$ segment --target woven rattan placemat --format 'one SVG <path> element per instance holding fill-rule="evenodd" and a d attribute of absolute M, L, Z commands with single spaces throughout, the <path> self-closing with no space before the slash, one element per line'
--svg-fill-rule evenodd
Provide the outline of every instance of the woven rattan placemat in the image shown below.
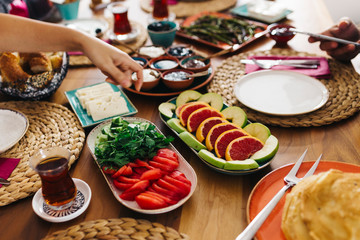
<path fill-rule="evenodd" d="M 195 1 L 197 0 L 191 1 L 183 1 L 179 0 L 177 4 L 175 5 L 169 5 L 169 11 L 175 13 L 176 17 L 179 18 L 191 16 L 199 13 L 204 11 L 213 12 L 222 11 L 227 9 L 235 5 L 237 1 L 235 0 L 211 0 Z M 151 4 L 152 0 L 141 0 L 140 3 L 142 9 L 147 12 L 152 12 L 153 7 Z"/>
<path fill-rule="evenodd" d="M 136 27 L 139 31 L 139 33 L 135 40 L 125 44 L 130 48 L 127 48 L 121 45 L 112 45 L 114 46 L 125 52 L 129 54 L 133 53 L 131 52 L 133 51 L 129 49 L 137 50 L 146 43 L 148 36 L 148 35 L 147 31 L 144 26 L 137 22 L 132 22 L 132 25 Z M 72 67 L 88 66 L 92 66 L 93 64 L 87 56 L 83 55 L 71 55 L 69 58 L 69 65 Z M 107 19 L 109 22 L 109 26 L 113 26 L 109 19 Z"/>
<path fill-rule="evenodd" d="M 133 239 L 141 240 L 142 239 L 146 240 L 165 239 L 171 240 L 190 239 L 188 236 L 182 233 L 178 233 L 175 229 L 165 226 L 159 223 L 155 223 L 145 220 L 138 220 L 130 218 L 122 218 L 118 219 L 103 219 L 84 222 L 54 233 L 45 237 L 46 240 L 75 239 L 79 240 L 84 239 Z"/>
<path fill-rule="evenodd" d="M 301 115 L 281 117 L 277 116 L 273 116 L 261 113 L 248 108 L 241 104 L 236 98 L 233 92 L 235 83 L 245 74 L 245 64 L 240 63 L 240 59 L 245 59 L 249 56 L 256 55 L 260 56 L 271 55 L 296 56 L 315 56 L 312 54 L 287 49 L 277 48 L 268 51 L 248 52 L 239 54 L 231 57 L 223 61 L 221 65 L 217 68 L 214 78 L 207 88 L 208 92 L 215 92 L 221 94 L 227 104 L 239 106 L 245 110 L 248 116 L 249 120 L 275 126 L 288 127 L 306 127 L 327 125 L 347 118 L 355 114 L 360 108 L 360 75 L 356 72 L 351 64 L 345 64 L 330 58 L 328 60 L 332 77 L 329 79 L 319 79 L 327 88 L 329 92 L 329 99 L 323 107 L 313 112 Z"/>
<path fill-rule="evenodd" d="M 18 110 L 25 114 L 29 121 L 29 126 L 28 130 L 22 139 L 10 149 L 0 155 L 0 157 L 15 158 L 21 158 L 19 163 L 8 179 L 10 182 L 10 186 L 2 186 L 0 189 L 0 206 L 3 206 L 33 194 L 41 187 L 41 181 L 37 173 L 30 168 L 28 164 L 29 157 L 37 150 L 41 148 L 45 148 L 55 146 L 61 146 L 66 148 L 71 151 L 71 157 L 69 161 L 71 166 L 80 155 L 85 139 L 85 133 L 75 115 L 67 108 L 61 105 L 53 103 L 41 101 L 10 101 L 8 102 L 0 102 L 0 108 L 9 108 Z"/>

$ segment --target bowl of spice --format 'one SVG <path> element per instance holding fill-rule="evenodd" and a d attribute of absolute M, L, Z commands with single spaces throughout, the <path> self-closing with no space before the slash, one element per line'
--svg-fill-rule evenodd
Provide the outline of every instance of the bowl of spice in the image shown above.
<path fill-rule="evenodd" d="M 170 56 L 159 56 L 161 57 L 151 59 L 149 62 L 149 67 L 160 71 L 164 71 L 177 68 L 179 65 L 179 61 L 177 58 Z"/>
<path fill-rule="evenodd" d="M 152 58 L 156 58 L 166 54 L 164 53 L 166 53 L 164 48 L 160 46 L 152 45 L 148 46 L 144 46 L 139 48 L 138 53 L 139 57 Z"/>
<path fill-rule="evenodd" d="M 211 65 L 211 63 L 210 59 L 206 59 L 203 57 L 198 55 L 194 55 L 192 56 L 186 57 L 181 60 L 180 62 L 180 66 L 184 69 L 189 70 L 194 72 L 198 72 L 207 70 Z"/>
<path fill-rule="evenodd" d="M 161 75 L 159 71 L 152 69 L 143 69 L 143 84 L 141 88 L 141 91 L 148 91 L 154 88 L 155 87 L 160 83 Z M 133 73 L 132 78 L 132 80 L 136 81 L 137 80 L 137 76 L 136 73 Z"/>
<path fill-rule="evenodd" d="M 193 72 L 188 70 L 180 69 L 171 69 L 173 70 L 168 70 L 162 73 L 162 81 L 165 85 L 167 87 L 172 90 L 176 91 L 183 90 L 189 87 L 193 82 L 194 81 L 194 77 L 188 77 L 193 74 Z"/>
<path fill-rule="evenodd" d="M 194 54 L 194 51 L 192 50 L 188 47 L 184 45 L 174 45 L 176 46 L 171 46 L 166 49 L 166 53 L 170 56 L 177 57 L 175 58 L 181 59 L 185 57 L 186 57 L 190 56 Z"/>
<path fill-rule="evenodd" d="M 147 66 L 148 62 L 146 58 L 140 57 L 132 57 L 133 60 L 143 67 L 143 68 Z"/>

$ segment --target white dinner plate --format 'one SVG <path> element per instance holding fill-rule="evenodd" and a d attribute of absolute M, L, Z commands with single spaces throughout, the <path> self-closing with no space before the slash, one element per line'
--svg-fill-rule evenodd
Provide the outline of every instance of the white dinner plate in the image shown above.
<path fill-rule="evenodd" d="M 267 114 L 285 116 L 297 115 L 311 112 L 316 110 L 323 106 L 327 101 L 329 97 L 329 93 L 327 89 L 319 80 L 297 72 L 278 70 L 262 70 L 245 75 L 235 84 L 234 93 L 237 99 L 246 106 L 254 110 Z"/>
<path fill-rule="evenodd" d="M 90 35 L 94 37 L 98 36 L 96 32 L 98 28 L 104 34 L 108 29 L 109 25 L 107 21 L 103 19 L 89 18 L 80 19 L 82 18 L 78 19 L 61 22 L 63 23 L 60 23 L 70 28 L 72 28 L 81 31 Z"/>
<path fill-rule="evenodd" d="M 29 126 L 28 118 L 22 113 L 18 111 L 11 109 L 0 109 L 0 137 L 1 135 L 0 142 L 0 153 L 4 152 L 9 149 L 17 143 L 25 134 Z"/>
<path fill-rule="evenodd" d="M 88 208 L 91 198 L 92 193 L 90 188 L 87 183 L 82 180 L 76 178 L 72 178 L 75 184 L 77 189 L 77 194 L 74 202 L 71 207 L 61 210 L 56 210 L 50 209 L 43 199 L 42 193 L 42 189 L 39 189 L 34 196 L 32 202 L 32 206 L 34 211 L 38 216 L 47 221 L 56 223 L 61 222 L 65 222 L 73 219 L 79 216 Z"/>

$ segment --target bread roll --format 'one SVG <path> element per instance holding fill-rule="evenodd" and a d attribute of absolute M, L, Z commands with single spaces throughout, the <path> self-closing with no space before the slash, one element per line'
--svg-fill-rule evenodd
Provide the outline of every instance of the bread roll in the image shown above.
<path fill-rule="evenodd" d="M 7 52 L 6 52 L 1 55 L 0 60 L 0 69 L 2 77 L 4 82 L 13 83 L 17 81 L 26 81 L 26 80 L 30 75 L 24 71 L 21 67 L 19 63 L 19 57 L 14 54 Z"/>
<path fill-rule="evenodd" d="M 41 73 L 49 71 L 52 71 L 52 67 L 50 59 L 45 53 L 20 53 L 20 58 L 22 58 L 22 62 L 27 63 L 28 63 L 30 69 L 32 73 L 37 74 L 37 73 Z"/>

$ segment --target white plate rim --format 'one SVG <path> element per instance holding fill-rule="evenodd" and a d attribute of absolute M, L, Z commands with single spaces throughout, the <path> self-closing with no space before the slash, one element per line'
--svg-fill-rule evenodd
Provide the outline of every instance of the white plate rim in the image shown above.
<path fill-rule="evenodd" d="M 102 33 L 105 33 L 109 28 L 109 24 L 105 19 L 97 18 L 78 18 L 80 19 L 68 20 L 64 21 L 59 24 L 61 24 L 65 26 L 72 24 L 76 25 L 77 23 L 82 22 L 96 22 L 102 25 Z M 93 33 L 89 33 L 85 31 L 82 31 L 89 34 L 95 37 L 96 36 L 95 32 Z M 83 30 L 76 28 L 81 31 Z"/>
<path fill-rule="evenodd" d="M 18 142 L 21 140 L 21 139 L 26 133 L 29 127 L 29 121 L 25 114 L 17 110 L 16 110 L 9 108 L 0 108 L 0 111 L 8 111 L 13 113 L 16 114 L 20 115 L 23 119 L 25 121 L 21 122 L 25 125 L 24 130 L 21 134 L 18 135 L 16 139 L 12 142 L 10 142 L 7 146 L 3 147 L 1 145 L 0 149 L 0 153 L 2 153 L 6 151 L 12 147 Z M 0 135 L 2 135 L 1 133 Z"/>
<path fill-rule="evenodd" d="M 151 210 L 145 209 L 140 208 L 135 201 L 127 201 L 120 198 L 119 195 L 123 192 L 115 187 L 111 178 L 111 176 L 106 175 L 102 170 L 96 159 L 94 152 L 96 136 L 100 133 L 102 127 L 106 125 L 111 123 L 112 119 L 105 121 L 95 127 L 89 134 L 87 138 L 87 146 L 90 152 L 104 177 L 114 196 L 118 201 L 126 207 L 134 211 L 139 212 L 145 214 L 159 214 L 168 212 L 173 210 L 179 207 L 185 203 L 193 194 L 196 188 L 197 184 L 197 177 L 196 173 L 192 167 L 185 159 L 177 150 L 172 144 L 169 144 L 169 148 L 176 152 L 178 156 L 179 162 L 179 166 L 177 169 L 184 173 L 185 175 L 192 183 L 190 193 L 185 197 L 175 204 L 164 208 Z M 154 123 L 145 119 L 137 117 L 123 117 L 123 119 L 129 122 L 147 122 L 155 126 L 155 128 L 160 134 L 164 135 L 156 126 Z M 182 171 L 186 168 L 187 172 Z"/>
<path fill-rule="evenodd" d="M 90 188 L 88 184 L 84 181 L 80 179 L 74 178 L 72 178 L 78 190 L 82 192 L 83 193 L 85 198 L 85 202 L 83 206 L 77 211 L 67 216 L 61 217 L 56 217 L 50 216 L 46 214 L 42 211 L 42 206 L 44 202 L 44 200 L 42 196 L 42 188 L 39 189 L 35 194 L 32 201 L 32 207 L 34 211 L 38 216 L 47 221 L 56 223 L 69 221 L 79 216 L 88 208 L 92 195 L 91 189 Z"/>
<path fill-rule="evenodd" d="M 234 94 L 238 101 L 245 105 L 245 106 L 249 108 L 265 114 L 273 115 L 278 116 L 294 116 L 309 113 L 319 109 L 324 106 L 329 98 L 329 92 L 325 85 L 319 80 L 304 74 L 292 71 L 282 70 L 259 70 L 261 71 L 256 71 L 245 75 L 238 80 L 234 86 L 234 91 L 233 89 Z M 245 101 L 239 93 L 239 89 L 242 83 L 246 81 L 250 80 L 259 76 L 265 76 L 270 74 L 289 75 L 293 75 L 306 81 L 311 83 L 315 86 L 319 88 L 322 93 L 322 97 L 320 102 L 314 107 L 307 109 L 309 110 L 289 113 L 284 113 L 268 111 L 263 109 L 252 106 Z"/>

